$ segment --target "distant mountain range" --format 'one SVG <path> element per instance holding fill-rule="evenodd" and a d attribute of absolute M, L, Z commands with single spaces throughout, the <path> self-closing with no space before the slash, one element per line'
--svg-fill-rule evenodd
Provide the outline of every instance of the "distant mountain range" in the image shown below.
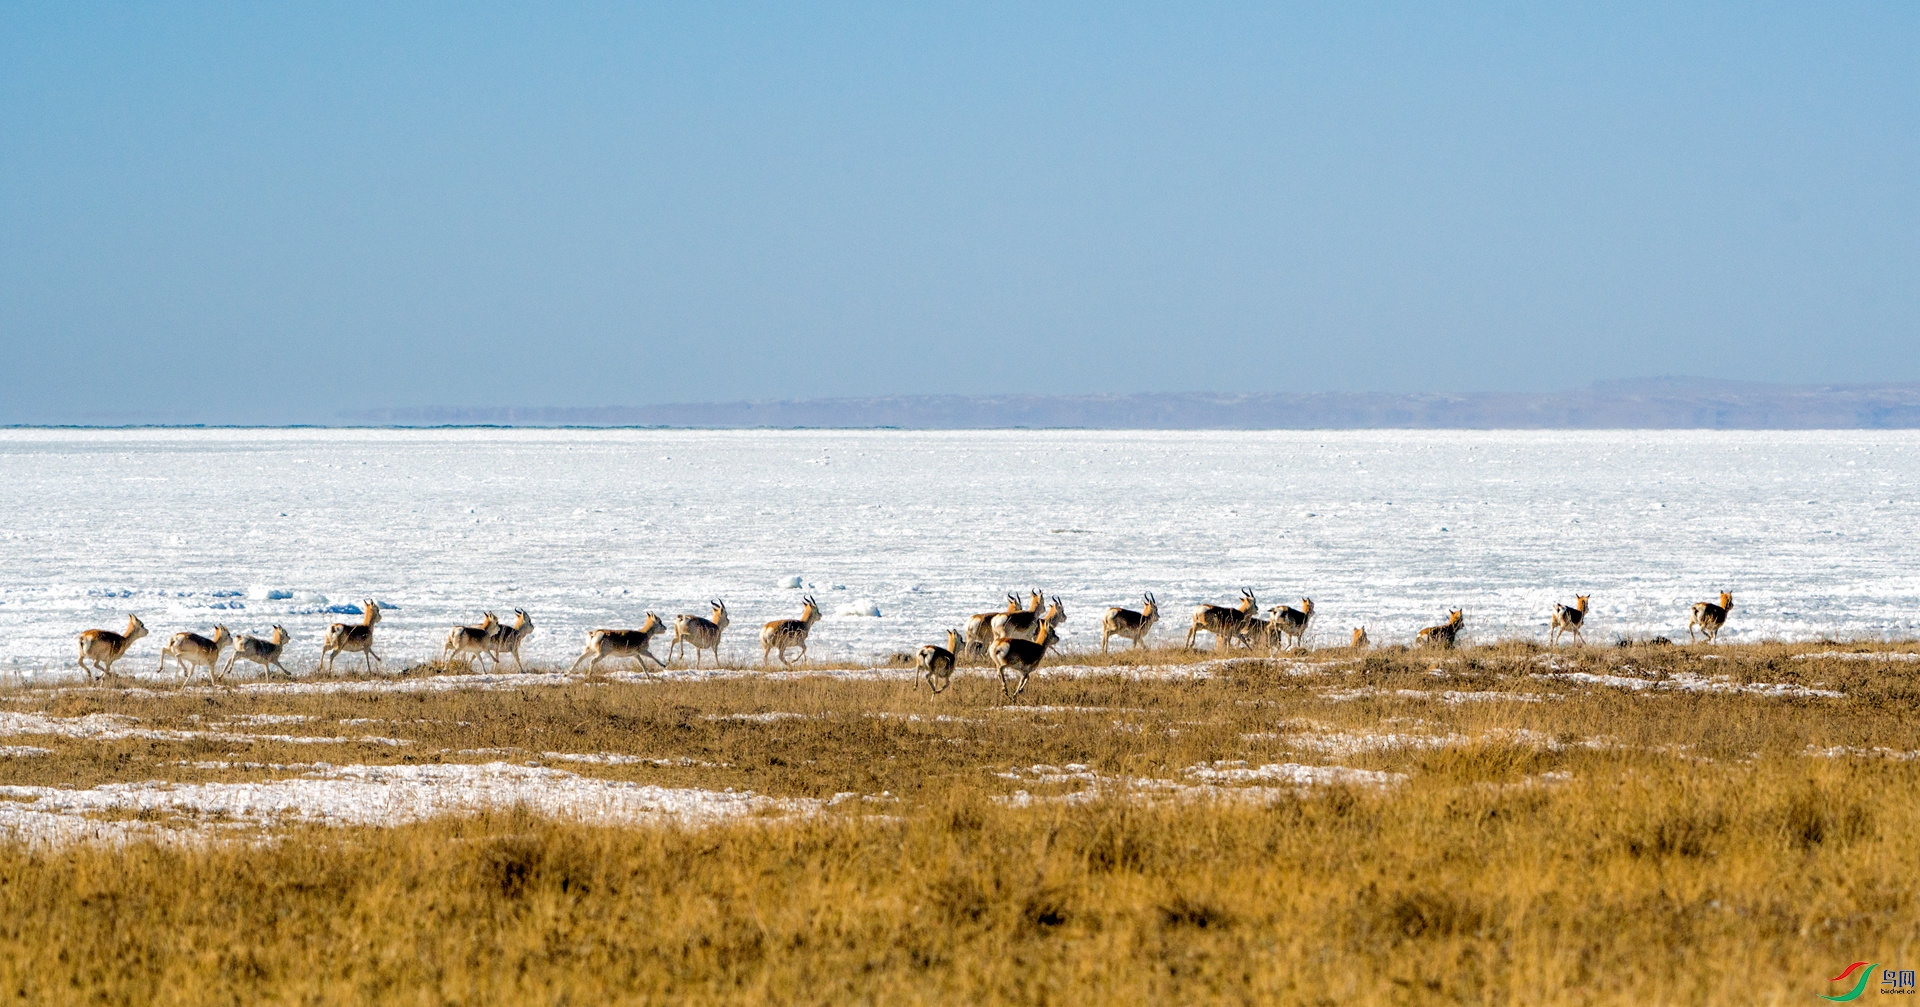
<path fill-rule="evenodd" d="M 488 425 L 547 427 L 808 428 L 988 429 L 997 428 L 1184 429 L 1920 429 L 1920 384 L 1788 385 L 1683 379 L 1602 382 L 1585 389 L 1545 393 L 1397 394 L 1388 393 L 1047 395 L 913 396 L 579 408 L 415 408 L 362 411 L 343 416 L 350 423 L 403 426 Z"/>

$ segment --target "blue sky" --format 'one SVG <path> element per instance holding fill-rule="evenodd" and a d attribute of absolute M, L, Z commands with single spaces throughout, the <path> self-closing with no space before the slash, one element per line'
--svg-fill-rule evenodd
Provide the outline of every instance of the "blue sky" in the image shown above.
<path fill-rule="evenodd" d="M 425 405 L 587 405 L 911 393 L 1554 389 L 1614 378 L 1677 374 L 1774 381 L 1920 380 L 1920 7 L 1913 4 L 1120 5 L 1078 5 L 25 5 L 0 9 L 0 422 L 329 420 L 353 409 Z"/>

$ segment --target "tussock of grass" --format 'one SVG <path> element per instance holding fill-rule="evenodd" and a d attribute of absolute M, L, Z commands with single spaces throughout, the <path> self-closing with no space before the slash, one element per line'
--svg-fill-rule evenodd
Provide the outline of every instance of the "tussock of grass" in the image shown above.
<path fill-rule="evenodd" d="M 1870 755 L 1814 758 L 1808 749 L 1920 750 L 1920 686 L 1905 665 L 1794 657 L 1832 646 L 1542 650 L 1517 643 L 1445 653 L 1391 651 L 1215 665 L 1204 680 L 1160 680 L 1117 673 L 1035 680 L 1031 706 L 1002 708 L 987 680 L 971 678 L 936 698 L 902 680 L 747 677 L 652 683 L 593 681 L 518 691 L 307 695 L 89 690 L 24 692 L 6 708 L 65 717 L 111 712 L 152 728 L 186 729 L 261 715 L 312 717 L 245 728 L 260 734 L 394 736 L 407 746 L 21 737 L 51 754 L 0 761 L 5 784 L 81 786 L 152 779 L 244 781 L 298 776 L 301 762 L 466 760 L 541 760 L 544 752 L 629 754 L 665 763 L 548 763 L 588 776 L 799 797 L 885 793 L 899 801 L 845 801 L 815 813 L 674 826 L 591 826 L 502 809 L 390 828 L 275 827 L 267 841 L 0 847 L 0 987 L 31 1003 L 784 1002 L 1754 1003 L 1807 1000 L 1846 961 L 1920 959 L 1920 760 Z M 1337 765 L 1405 774 L 1397 785 L 1198 787 L 1190 766 Z M 1640 679 L 1817 685 L 1844 698 L 1629 689 L 1542 677 L 1566 670 Z M 1443 691 L 1529 695 L 1540 701 L 1446 702 Z M 1330 737 L 1401 739 L 1333 752 L 1312 742 Z M 1033 765 L 1086 767 L 1043 784 Z M 1143 666 L 1212 658 L 1154 651 Z"/>

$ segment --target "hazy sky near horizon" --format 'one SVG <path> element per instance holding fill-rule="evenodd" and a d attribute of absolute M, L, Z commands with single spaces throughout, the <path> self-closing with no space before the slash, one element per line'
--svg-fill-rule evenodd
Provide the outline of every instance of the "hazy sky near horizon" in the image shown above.
<path fill-rule="evenodd" d="M 0 26 L 0 422 L 313 422 L 365 408 L 447 405 L 572 406 L 908 393 L 1549 389 L 1668 373 L 1770 381 L 1920 381 L 1920 5 L 1904 2 L 1809 4 L 1381 5 L 1348 4 L 5 5 Z"/>

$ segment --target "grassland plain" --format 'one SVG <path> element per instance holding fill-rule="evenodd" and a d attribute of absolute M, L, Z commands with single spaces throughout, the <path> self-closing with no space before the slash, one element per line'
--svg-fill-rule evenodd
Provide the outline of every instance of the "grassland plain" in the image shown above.
<path fill-rule="evenodd" d="M 0 994 L 24 1003 L 1239 1003 L 1736 1004 L 1809 1002 L 1847 962 L 1920 963 L 1920 647 L 1886 643 L 1561 649 L 1509 642 L 1447 652 L 1334 650 L 1272 659 L 1170 650 L 1064 656 L 1012 707 L 977 673 L 934 697 L 901 670 L 819 665 L 797 673 L 463 675 L 426 665 L 396 677 L 184 687 L 155 680 L 117 688 L 23 688 L 0 694 L 0 819 L 14 834 L 0 846 Z"/>

